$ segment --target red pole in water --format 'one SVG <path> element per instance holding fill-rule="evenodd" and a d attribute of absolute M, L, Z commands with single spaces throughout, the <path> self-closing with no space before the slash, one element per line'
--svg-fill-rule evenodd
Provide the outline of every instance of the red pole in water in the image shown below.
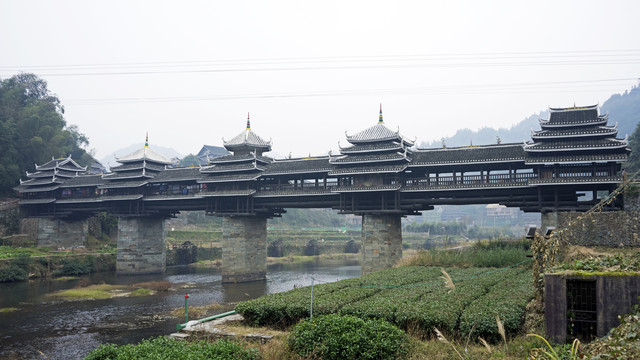
<path fill-rule="evenodd" d="M 188 321 L 188 301 L 189 295 L 187 294 L 185 294 L 185 323 L 189 322 Z"/>

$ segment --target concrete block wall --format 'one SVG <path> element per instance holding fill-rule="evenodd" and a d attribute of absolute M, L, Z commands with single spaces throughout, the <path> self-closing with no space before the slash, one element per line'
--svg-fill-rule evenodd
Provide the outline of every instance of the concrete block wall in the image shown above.
<path fill-rule="evenodd" d="M 402 242 L 401 219 L 400 215 L 363 215 L 362 220 L 362 245 L 361 249 L 362 253 L 362 274 L 365 275 L 380 270 L 392 267 L 396 263 L 402 258 Z"/>
<path fill-rule="evenodd" d="M 78 246 L 85 246 L 88 234 L 88 220 L 68 220 L 39 218 L 37 221 L 37 246 L 43 247 L 60 248 L 70 248 Z"/>
<path fill-rule="evenodd" d="M 117 257 L 116 268 L 117 274 L 138 274 L 163 273 L 166 268 L 166 247 L 165 243 L 166 233 L 165 219 L 145 218 L 132 218 L 120 217 L 118 224 Z"/>
<path fill-rule="evenodd" d="M 263 217 L 239 216 L 227 216 L 223 217 L 222 228 L 222 279 L 223 283 L 233 283 L 254 281 L 266 279 L 266 263 L 267 255 L 266 251 L 267 233 L 267 219 Z"/>

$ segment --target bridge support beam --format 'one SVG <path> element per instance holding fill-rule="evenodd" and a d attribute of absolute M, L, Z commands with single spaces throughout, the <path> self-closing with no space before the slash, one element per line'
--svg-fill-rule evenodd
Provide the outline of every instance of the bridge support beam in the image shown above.
<path fill-rule="evenodd" d="M 380 270 L 392 267 L 396 263 L 402 258 L 402 242 L 401 219 L 401 215 L 362 215 L 362 274 L 365 275 Z"/>
<path fill-rule="evenodd" d="M 88 220 L 71 220 L 53 219 L 41 218 L 37 220 L 37 246 L 41 247 L 62 248 L 71 248 L 77 246 L 84 246 L 86 242 L 88 233 Z"/>
<path fill-rule="evenodd" d="M 166 247 L 165 243 L 166 231 L 165 221 L 161 218 L 134 218 L 120 217 L 118 223 L 117 257 L 116 268 L 117 274 L 139 274 L 162 273 L 166 270 Z"/>
<path fill-rule="evenodd" d="M 265 217 L 243 216 L 224 216 L 222 226 L 222 283 L 235 283 L 262 280 L 266 280 L 266 264 L 267 220 Z"/>

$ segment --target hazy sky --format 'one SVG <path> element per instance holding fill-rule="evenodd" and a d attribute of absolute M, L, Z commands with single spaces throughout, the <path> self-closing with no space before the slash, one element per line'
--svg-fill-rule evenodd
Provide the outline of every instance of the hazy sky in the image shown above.
<path fill-rule="evenodd" d="M 222 145 L 222 138 L 230 139 L 244 129 L 248 111 L 251 115 L 252 129 L 266 139 L 272 138 L 274 151 L 282 155 L 319 155 L 346 145 L 345 132 L 352 134 L 377 123 L 379 102 L 383 107 L 386 125 L 419 142 L 451 135 L 459 128 L 507 127 L 544 108 L 602 103 L 612 94 L 630 89 L 640 78 L 640 1 L 348 1 L 84 1 L 43 1 L 1 0 L 0 5 L 0 79 L 22 71 L 33 72 L 45 79 L 64 104 L 66 120 L 87 135 L 98 159 L 122 147 L 142 142 L 148 130 L 151 145 L 169 146 L 184 154 L 196 153 L 203 144 Z"/>

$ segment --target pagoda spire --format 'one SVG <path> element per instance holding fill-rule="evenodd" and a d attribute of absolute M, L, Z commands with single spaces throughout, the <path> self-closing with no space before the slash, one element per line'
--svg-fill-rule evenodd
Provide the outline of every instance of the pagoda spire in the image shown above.
<path fill-rule="evenodd" d="M 248 113 L 247 120 L 246 130 L 251 130 L 250 123 L 250 113 Z"/>
<path fill-rule="evenodd" d="M 147 148 L 149 147 L 148 142 L 148 130 L 146 133 L 145 143 L 145 147 Z"/>
<path fill-rule="evenodd" d="M 379 123 L 383 123 L 382 105 L 380 102 L 379 118 Z"/>

